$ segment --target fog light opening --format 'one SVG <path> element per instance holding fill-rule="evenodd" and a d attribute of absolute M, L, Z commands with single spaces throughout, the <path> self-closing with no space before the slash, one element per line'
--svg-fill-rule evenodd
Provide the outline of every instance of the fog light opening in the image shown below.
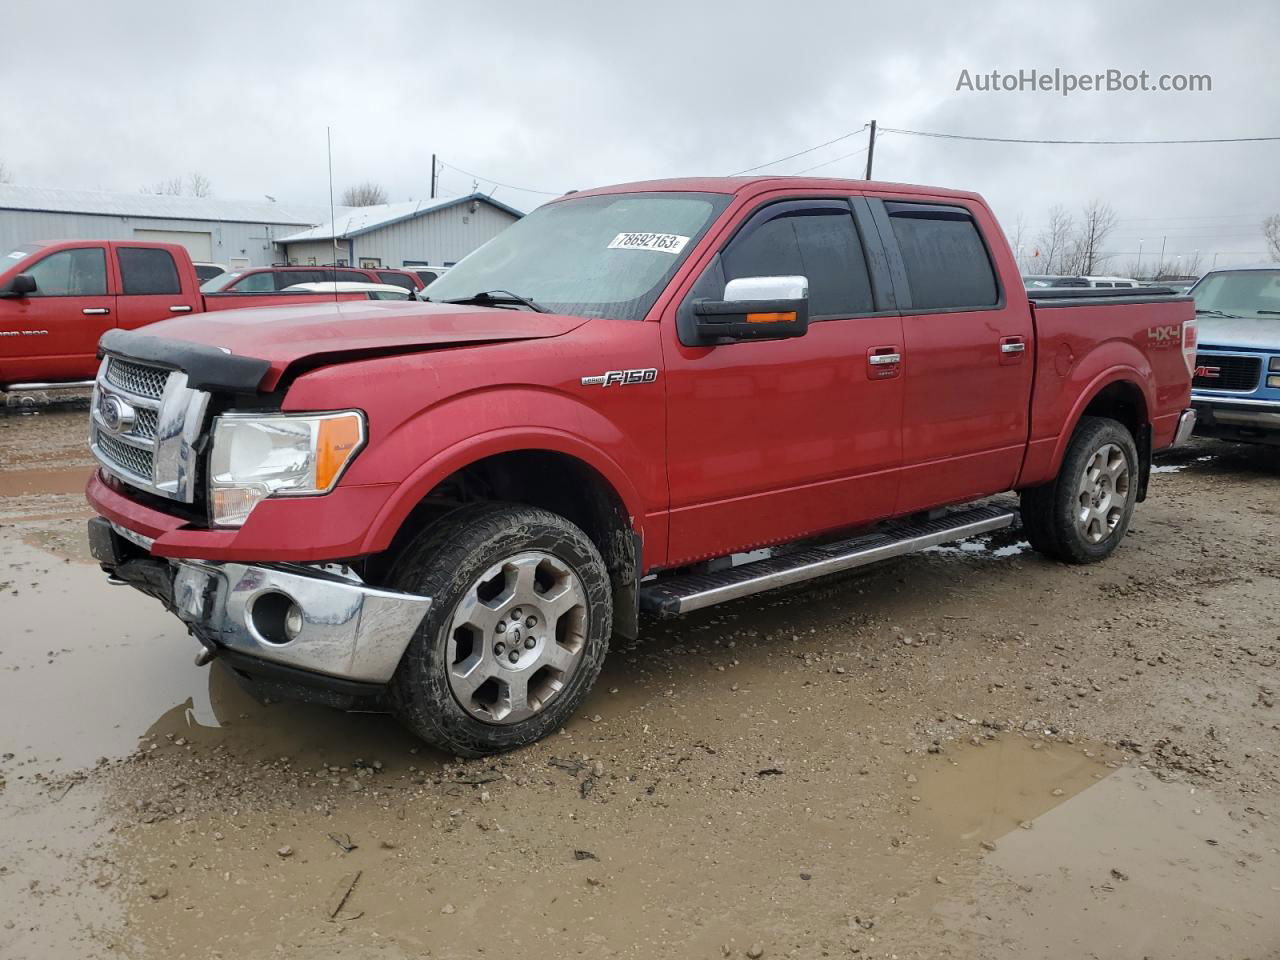
<path fill-rule="evenodd" d="M 284 645 L 298 638 L 303 629 L 303 616 L 300 607 L 286 594 L 276 591 L 269 591 L 261 594 L 254 600 L 249 615 L 253 630 L 264 642 L 277 645 Z"/>

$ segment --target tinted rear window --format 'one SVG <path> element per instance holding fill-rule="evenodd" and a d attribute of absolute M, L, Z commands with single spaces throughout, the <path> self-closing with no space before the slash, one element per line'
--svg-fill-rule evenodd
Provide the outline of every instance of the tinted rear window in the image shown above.
<path fill-rule="evenodd" d="M 381 282 L 400 286 L 410 291 L 416 290 L 416 287 L 408 276 L 402 273 L 387 271 L 375 271 Z"/>
<path fill-rule="evenodd" d="M 176 295 L 181 293 L 181 283 L 172 255 L 164 249 L 120 247 L 117 251 L 122 281 L 122 292 L 126 295 Z"/>
<path fill-rule="evenodd" d="M 905 266 L 911 291 L 912 309 L 921 310 L 989 307 L 998 303 L 999 293 L 993 267 L 975 223 L 964 208 L 894 202 L 885 204 Z"/>

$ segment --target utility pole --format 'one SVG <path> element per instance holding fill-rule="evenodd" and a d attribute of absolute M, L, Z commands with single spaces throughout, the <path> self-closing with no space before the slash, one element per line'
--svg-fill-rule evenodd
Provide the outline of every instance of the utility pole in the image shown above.
<path fill-rule="evenodd" d="M 1165 259 L 1165 252 L 1167 241 L 1167 236 L 1162 237 L 1161 253 L 1157 267 L 1157 272 L 1162 275 L 1165 271 L 1164 269 Z M 1159 279 L 1158 275 L 1155 279 Z"/>
<path fill-rule="evenodd" d="M 870 127 L 865 176 L 865 180 L 870 180 L 872 176 L 873 161 L 876 135 L 877 123 L 875 119 L 870 122 Z"/>
<path fill-rule="evenodd" d="M 431 162 L 431 171 L 430 194 L 431 199 L 436 199 L 437 170 L 437 163 L 436 154 L 433 152 Z"/>
<path fill-rule="evenodd" d="M 1141 279 L 1141 267 L 1142 251 L 1144 240 L 1140 238 L 1138 242 L 1139 248 L 1138 253 L 1137 266 L 1135 272 L 1137 275 L 1136 279 Z"/>

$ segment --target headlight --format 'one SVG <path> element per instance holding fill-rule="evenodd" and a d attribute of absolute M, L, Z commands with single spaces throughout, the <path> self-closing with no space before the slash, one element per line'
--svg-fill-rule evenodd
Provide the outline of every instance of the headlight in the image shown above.
<path fill-rule="evenodd" d="M 363 413 L 353 411 L 318 415 L 280 415 L 226 414 L 215 419 L 210 465 L 210 505 L 212 524 L 225 527 L 241 527 L 258 501 L 273 495 L 315 495 L 329 492 L 364 443 L 366 434 Z"/>

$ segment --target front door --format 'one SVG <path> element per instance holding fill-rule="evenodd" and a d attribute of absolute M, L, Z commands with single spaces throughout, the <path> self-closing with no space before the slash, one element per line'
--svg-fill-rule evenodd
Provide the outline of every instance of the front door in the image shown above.
<path fill-rule="evenodd" d="M 846 199 L 776 201 L 758 208 L 730 238 L 684 298 L 721 298 L 726 281 L 744 277 L 802 275 L 808 278 L 811 321 L 806 335 L 794 339 L 691 347 L 679 342 L 675 304 L 662 320 L 668 419 L 670 514 L 668 564 L 673 566 L 728 552 L 745 550 L 836 528 L 869 522 L 894 513 L 901 452 L 902 379 L 895 363 L 871 359 L 895 355 L 901 348 L 901 319 L 873 298 L 863 240 Z"/>
<path fill-rule="evenodd" d="M 994 256 L 1008 257 L 1004 276 L 1016 270 L 995 225 L 980 204 L 913 201 L 871 200 L 891 261 L 897 261 L 898 301 L 903 308 L 903 464 L 898 512 L 902 514 L 1009 490 L 1018 475 L 1027 443 L 1034 340 L 1030 307 L 1022 290 L 1001 290 Z"/>
<path fill-rule="evenodd" d="M 37 290 L 23 297 L 0 299 L 0 361 L 4 366 L 0 374 L 6 382 L 60 382 L 92 379 L 97 368 L 96 349 L 99 337 L 115 325 L 115 299 L 109 284 L 105 247 L 91 246 L 59 249 L 34 262 L 22 272 L 34 278 Z"/>

